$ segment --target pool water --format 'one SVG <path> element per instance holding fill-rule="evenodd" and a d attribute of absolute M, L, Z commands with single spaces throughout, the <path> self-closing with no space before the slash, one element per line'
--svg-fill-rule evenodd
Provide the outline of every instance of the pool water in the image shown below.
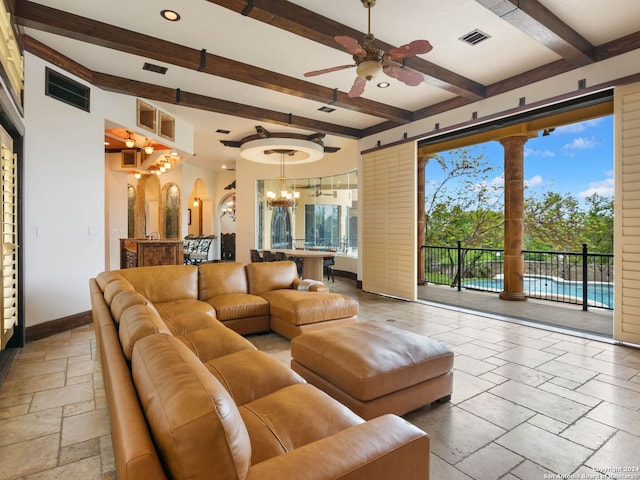
<path fill-rule="evenodd" d="M 532 297 L 572 303 L 582 304 L 583 287 L 581 282 L 566 281 L 559 278 L 540 276 L 524 275 L 524 293 Z M 588 305 L 602 308 L 613 309 L 614 298 L 613 293 L 613 284 L 604 282 L 587 282 L 587 295 Z M 503 290 L 503 279 L 498 277 L 493 279 L 471 280 L 462 283 L 462 287 L 465 288 L 499 292 Z"/>

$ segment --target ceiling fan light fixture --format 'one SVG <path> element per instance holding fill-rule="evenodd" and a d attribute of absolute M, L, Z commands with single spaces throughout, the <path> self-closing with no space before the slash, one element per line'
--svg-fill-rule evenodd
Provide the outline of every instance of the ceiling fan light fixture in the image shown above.
<path fill-rule="evenodd" d="M 368 80 L 370 80 L 378 75 L 383 69 L 382 65 L 379 61 L 375 60 L 367 60 L 360 63 L 357 67 L 356 71 L 357 75 Z"/>

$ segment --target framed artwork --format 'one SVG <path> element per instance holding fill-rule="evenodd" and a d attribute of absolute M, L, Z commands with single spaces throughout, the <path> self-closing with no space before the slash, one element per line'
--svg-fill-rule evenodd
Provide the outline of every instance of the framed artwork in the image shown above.
<path fill-rule="evenodd" d="M 135 149 L 123 149 L 121 152 L 121 168 L 137 168 L 137 154 L 136 156 L 137 150 Z"/>

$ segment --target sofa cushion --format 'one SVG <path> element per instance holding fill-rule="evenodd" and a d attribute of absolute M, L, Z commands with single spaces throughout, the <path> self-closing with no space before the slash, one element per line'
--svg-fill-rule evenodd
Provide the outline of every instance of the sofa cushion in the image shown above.
<path fill-rule="evenodd" d="M 104 292 L 107 285 L 113 281 L 117 280 L 121 280 L 124 278 L 114 271 L 105 271 L 100 273 L 96 277 L 96 281 L 101 290 Z"/>
<path fill-rule="evenodd" d="M 110 306 L 114 298 L 120 293 L 124 291 L 135 291 L 134 287 L 126 280 L 122 278 L 116 279 L 106 285 L 104 292 L 104 298 L 106 303 Z"/>
<path fill-rule="evenodd" d="M 251 447 L 249 436 L 238 409 L 227 391 L 188 348 L 174 337 L 167 335 L 153 335 L 138 341 L 134 349 L 132 364 L 132 376 L 154 440 L 169 474 L 168 478 L 179 479 L 212 478 L 223 480 L 245 479 L 250 465 Z"/>
<path fill-rule="evenodd" d="M 181 341 L 192 351 L 197 355 L 201 362 L 205 362 L 228 354 L 243 350 L 256 350 L 256 348 L 250 341 L 226 327 L 218 322 L 218 325 L 186 333 L 176 337 Z"/>
<path fill-rule="evenodd" d="M 293 261 L 277 261 L 275 262 L 268 262 L 250 263 L 245 265 L 248 283 L 248 293 L 258 295 L 268 291 L 282 289 L 288 289 L 292 288 L 293 283 L 298 277 L 296 265 Z"/>
<path fill-rule="evenodd" d="M 328 292 L 315 292 L 292 290 L 276 290 L 262 293 L 261 296 L 270 303 L 270 315 L 295 325 L 301 325 L 356 316 L 359 309 L 358 303 L 354 299 L 340 294 Z"/>
<path fill-rule="evenodd" d="M 174 336 L 183 335 L 193 331 L 219 325 L 220 323 L 217 319 L 208 312 L 200 311 L 187 311 L 182 313 L 164 318 L 163 319 L 169 329 Z"/>
<path fill-rule="evenodd" d="M 303 378 L 285 365 L 264 352 L 257 350 L 243 350 L 213 359 L 205 363 L 209 371 L 215 376 L 231 395 L 237 405 L 242 405 L 267 395 L 287 386 L 299 383 L 306 383 Z"/>
<path fill-rule="evenodd" d="M 252 463 L 255 464 L 334 434 L 347 428 L 365 421 L 344 406 L 315 387 L 305 383 L 300 383 L 283 388 L 240 407 L 239 409 L 251 440 L 252 452 Z"/>
<path fill-rule="evenodd" d="M 134 305 L 152 305 L 143 295 L 133 290 L 125 290 L 120 292 L 111 300 L 110 310 L 114 320 L 118 325 L 122 314 L 125 310 Z"/>
<path fill-rule="evenodd" d="M 216 317 L 221 321 L 225 321 L 243 318 L 259 316 L 269 316 L 269 303 L 262 297 L 245 293 L 232 293 L 230 294 L 224 294 L 208 299 L 207 303 L 212 306 L 216 313 Z"/>
<path fill-rule="evenodd" d="M 134 289 L 146 297 L 154 304 L 185 299 L 198 299 L 198 267 L 193 265 L 162 265 L 158 266 L 136 267 L 116 271 L 123 277 L 130 282 Z"/>
<path fill-rule="evenodd" d="M 137 341 L 149 335 L 160 333 L 170 334 L 169 330 L 156 311 L 151 305 L 139 304 L 132 306 L 125 311 L 121 317 L 118 333 L 123 351 L 127 359 L 131 360 L 134 346 Z"/>
<path fill-rule="evenodd" d="M 155 307 L 163 319 L 167 319 L 184 314 L 186 312 L 199 312 L 204 313 L 215 319 L 216 315 L 215 309 L 209 304 L 193 298 L 186 298 L 163 302 L 154 302 Z"/>
<path fill-rule="evenodd" d="M 218 263 L 210 263 L 200 265 L 198 271 L 198 298 L 205 301 L 220 295 L 231 294 L 244 294 L 248 293 L 248 287 L 245 269 L 243 263 L 231 262 L 222 262 Z"/>

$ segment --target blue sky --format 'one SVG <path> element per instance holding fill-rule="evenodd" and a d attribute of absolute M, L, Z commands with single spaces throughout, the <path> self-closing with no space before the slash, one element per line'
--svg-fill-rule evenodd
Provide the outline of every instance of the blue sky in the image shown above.
<path fill-rule="evenodd" d="M 608 197 L 613 196 L 613 115 L 603 117 L 556 128 L 550 135 L 529 139 L 525 146 L 525 180 L 528 192 L 537 193 L 548 191 L 570 194 L 581 200 L 595 193 Z M 488 181 L 493 184 L 502 184 L 503 162 L 504 149 L 499 142 L 493 141 L 469 149 L 478 149 L 494 167 L 494 172 Z M 426 169 L 428 196 L 429 184 L 442 178 L 442 172 L 436 162 L 428 162 Z"/>

